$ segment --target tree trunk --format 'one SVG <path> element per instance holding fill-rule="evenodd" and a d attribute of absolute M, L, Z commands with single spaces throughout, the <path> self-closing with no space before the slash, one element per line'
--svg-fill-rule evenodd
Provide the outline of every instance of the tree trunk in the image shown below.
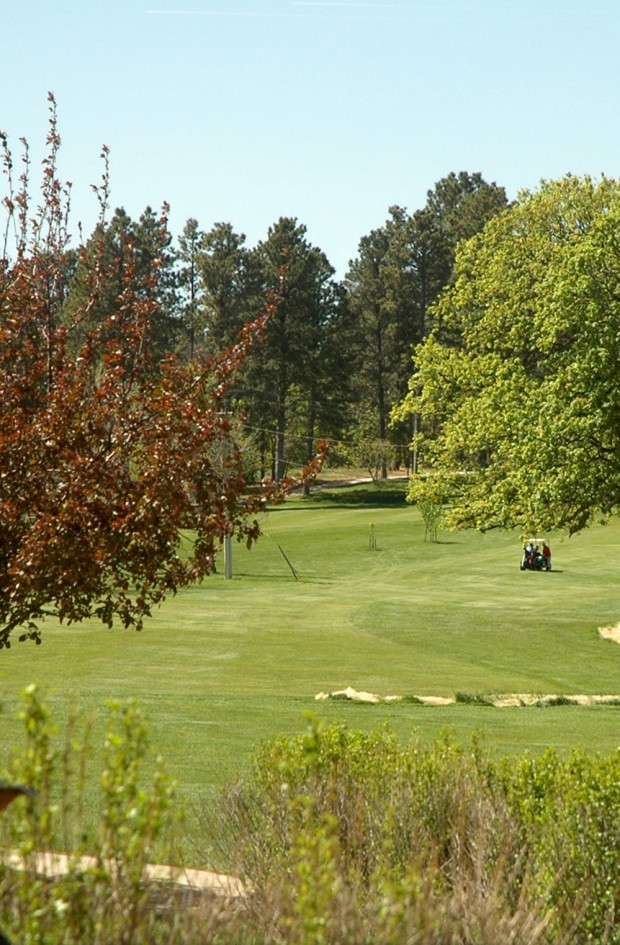
<path fill-rule="evenodd" d="M 313 395 L 310 402 L 306 437 L 307 441 L 306 463 L 310 463 L 314 456 L 315 448 L 314 444 L 315 434 L 316 411 L 315 400 Z M 304 496 L 310 495 L 310 482 L 304 481 L 303 492 Z"/>

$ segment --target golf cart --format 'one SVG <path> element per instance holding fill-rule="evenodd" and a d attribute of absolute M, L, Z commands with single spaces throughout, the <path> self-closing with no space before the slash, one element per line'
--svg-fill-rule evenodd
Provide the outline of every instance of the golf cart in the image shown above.
<path fill-rule="evenodd" d="M 534 571 L 551 570 L 551 554 L 549 546 L 545 538 L 528 538 L 525 542 L 522 556 L 520 564 L 520 570 L 530 570 Z"/>

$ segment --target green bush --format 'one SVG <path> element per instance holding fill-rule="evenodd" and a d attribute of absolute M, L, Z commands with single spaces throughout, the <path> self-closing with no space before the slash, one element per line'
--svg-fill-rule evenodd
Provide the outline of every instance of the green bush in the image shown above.
<path fill-rule="evenodd" d="M 617 882 L 620 872 L 620 750 L 606 756 L 574 751 L 564 760 L 550 749 L 538 759 L 521 759 L 504 765 L 504 784 L 520 824 L 522 837 L 530 852 L 532 871 L 539 889 L 546 888 L 559 923 L 566 927 L 572 923 L 574 942 L 620 943 L 620 889 Z"/>
<path fill-rule="evenodd" d="M 455 701 L 459 704 L 463 704 L 485 706 L 492 706 L 493 702 L 492 698 L 484 694 L 478 693 L 468 693 L 460 691 L 457 691 L 455 695 Z"/>
<path fill-rule="evenodd" d="M 253 885 L 256 941 L 356 943 L 360 942 L 483 943 L 620 943 L 620 920 L 617 879 L 620 874 L 620 752 L 608 758 L 575 753 L 563 761 L 551 750 L 537 759 L 523 758 L 491 763 L 476 740 L 465 750 L 445 735 L 428 748 L 415 741 L 403 747 L 389 730 L 371 733 L 350 732 L 344 725 L 323 725 L 312 721 L 304 735 L 278 738 L 260 747 L 250 778 L 225 794 L 223 813 L 233 844 L 234 867 Z"/>

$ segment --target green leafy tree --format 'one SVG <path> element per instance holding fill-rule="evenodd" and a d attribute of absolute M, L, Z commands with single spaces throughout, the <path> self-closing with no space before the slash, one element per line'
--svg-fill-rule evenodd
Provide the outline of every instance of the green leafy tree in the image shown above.
<path fill-rule="evenodd" d="M 417 506 L 425 526 L 425 539 L 435 543 L 438 539 L 438 531 L 444 516 L 445 505 L 449 499 L 449 494 L 445 487 L 445 480 L 438 476 L 428 476 L 424 478 L 416 477 L 411 481 L 408 496 L 408 501 Z"/>
<path fill-rule="evenodd" d="M 616 181 L 570 177 L 542 184 L 537 192 L 523 194 L 517 203 L 459 249 L 454 282 L 435 308 L 436 330 L 415 352 L 416 371 L 398 415 L 421 412 L 425 426 L 417 441 L 428 462 L 435 466 L 451 490 L 453 501 L 450 517 L 453 525 L 521 527 L 525 531 L 560 529 L 577 532 L 598 516 L 612 513 L 620 499 L 620 347 L 620 308 L 616 289 L 620 278 L 620 252 L 617 235 L 620 218 L 620 187 Z"/>

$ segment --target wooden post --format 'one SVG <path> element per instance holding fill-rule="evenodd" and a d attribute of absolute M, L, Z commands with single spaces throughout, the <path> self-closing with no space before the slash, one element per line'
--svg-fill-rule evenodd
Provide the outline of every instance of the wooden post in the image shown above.
<path fill-rule="evenodd" d="M 224 540 L 225 575 L 225 579 L 232 579 L 233 573 L 232 548 L 232 537 L 230 534 L 226 534 Z"/>

